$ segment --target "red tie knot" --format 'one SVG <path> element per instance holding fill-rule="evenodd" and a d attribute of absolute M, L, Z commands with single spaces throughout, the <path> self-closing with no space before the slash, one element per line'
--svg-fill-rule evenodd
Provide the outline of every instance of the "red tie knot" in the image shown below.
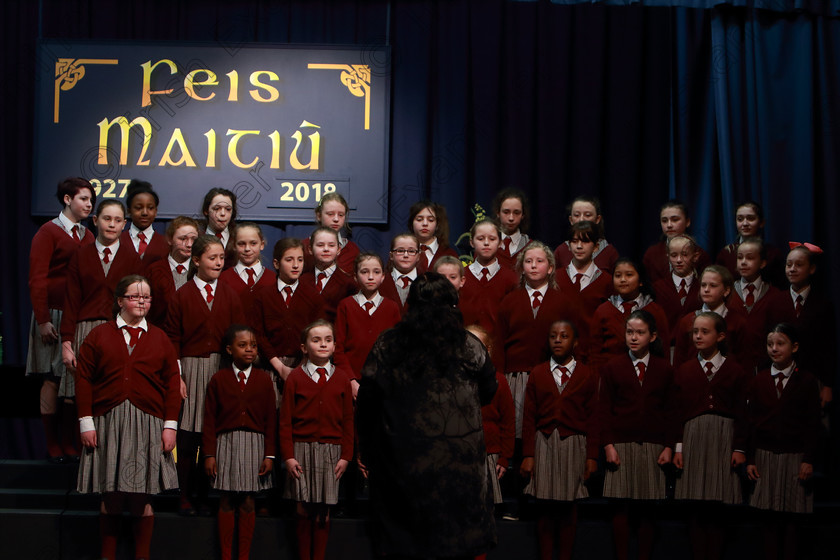
<path fill-rule="evenodd" d="M 635 301 L 625 301 L 621 303 L 623 310 L 623 314 L 628 314 L 632 312 L 633 308 L 637 305 Z"/>
<path fill-rule="evenodd" d="M 244 372 L 243 371 L 239 371 L 238 373 L 238 377 L 240 390 L 244 391 L 246 384 L 246 377 Z"/>
<path fill-rule="evenodd" d="M 317 274 L 316 284 L 319 289 L 319 291 L 322 291 L 324 287 L 324 281 L 327 277 L 326 273 L 322 272 L 321 272 Z"/>
<path fill-rule="evenodd" d="M 212 286 L 209 284 L 205 284 L 206 298 L 207 303 L 211 303 L 214 299 L 213 290 Z"/>
<path fill-rule="evenodd" d="M 289 286 L 287 286 L 283 288 L 284 297 L 284 301 L 288 307 L 291 298 L 293 294 L 292 288 Z"/>
<path fill-rule="evenodd" d="M 326 368 L 321 367 L 317 367 L 316 371 L 319 375 L 317 383 L 321 385 L 325 384 L 327 380 L 327 372 Z"/>
<path fill-rule="evenodd" d="M 103 249 L 103 262 L 107 265 L 110 261 L 111 249 L 107 247 Z"/>
<path fill-rule="evenodd" d="M 248 277 L 248 278 L 246 283 L 248 287 L 250 287 L 254 286 L 255 282 L 255 271 L 251 268 L 245 268 L 245 271 Z"/>
<path fill-rule="evenodd" d="M 489 281 L 489 270 L 487 267 L 483 267 L 481 271 L 481 282 L 485 282 Z"/>
<path fill-rule="evenodd" d="M 535 309 L 539 308 L 541 304 L 541 296 L 540 292 L 534 292 L 533 297 L 532 304 L 532 308 Z"/>
<path fill-rule="evenodd" d="M 78 225 L 74 225 L 72 228 L 72 234 L 74 239 L 78 241 L 80 240 L 79 227 Z"/>
<path fill-rule="evenodd" d="M 510 237 L 506 237 L 503 241 L 503 246 L 505 251 L 510 255 L 510 249 L 512 242 L 512 238 Z"/>
<path fill-rule="evenodd" d="M 223 234 L 220 232 L 218 232 L 214 234 L 219 240 L 223 240 Z"/>
<path fill-rule="evenodd" d="M 125 325 L 127 326 L 122 327 L 129 333 L 129 337 L 128 346 L 133 348 L 139 340 L 142 330 L 140 327 L 132 327 Z"/>
<path fill-rule="evenodd" d="M 408 288 L 411 282 L 411 279 L 407 276 L 403 275 L 398 279 L 402 281 L 402 288 L 404 289 Z"/>
<path fill-rule="evenodd" d="M 646 371 L 646 366 L 644 362 L 640 361 L 639 361 L 636 366 L 638 370 L 638 379 L 641 384 L 644 380 L 645 375 Z"/>
<path fill-rule="evenodd" d="M 179 275 L 183 274 L 186 270 L 185 266 L 181 264 L 178 264 L 175 269 L 176 271 Z"/>
<path fill-rule="evenodd" d="M 366 311 L 370 314 L 370 313 L 374 306 L 374 303 L 370 301 L 366 301 L 363 306 Z"/>

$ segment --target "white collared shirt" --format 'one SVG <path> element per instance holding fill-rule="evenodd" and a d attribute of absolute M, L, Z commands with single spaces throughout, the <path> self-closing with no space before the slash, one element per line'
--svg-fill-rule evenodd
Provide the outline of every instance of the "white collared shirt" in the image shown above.
<path fill-rule="evenodd" d="M 227 247 L 230 237 L 230 229 L 228 225 L 221 233 L 221 240 L 220 240 L 224 247 Z M 216 233 L 208 223 L 205 233 L 212 236 L 216 237 Z"/>
<path fill-rule="evenodd" d="M 120 245 L 119 239 L 109 246 L 103 245 L 97 238 L 95 243 L 101 262 L 104 258 L 104 250 L 106 247 L 110 249 L 109 260 L 111 263 L 119 249 Z"/>
<path fill-rule="evenodd" d="M 650 359 L 650 351 L 647 352 L 644 357 L 639 358 L 635 357 L 631 350 L 629 354 L 631 360 L 634 368 L 636 371 L 637 378 L 639 375 L 639 369 L 638 364 L 643 363 L 647 371 Z"/>
<path fill-rule="evenodd" d="M 129 228 L 129 235 L 135 250 L 139 255 L 139 245 L 140 241 L 139 237 L 139 233 L 144 233 L 146 240 L 147 244 L 150 244 L 153 236 L 156 233 L 151 225 L 144 230 L 139 230 L 136 225 L 132 223 Z"/>
<path fill-rule="evenodd" d="M 794 306 L 796 305 L 796 301 L 799 296 L 803 298 L 802 305 L 804 305 L 808 298 L 811 288 L 810 284 L 809 286 L 805 287 L 802 291 L 797 293 L 792 286 L 791 286 L 789 291 L 791 295 L 793 302 Z"/>
<path fill-rule="evenodd" d="M 577 270 L 572 261 L 567 267 L 566 271 L 571 281 L 574 283 L 575 276 L 578 274 L 583 274 L 580 280 L 580 289 L 581 291 L 591 283 L 595 274 L 599 269 L 593 260 L 587 269 L 581 273 Z"/>
<path fill-rule="evenodd" d="M 365 303 L 370 302 L 374 305 L 369 312 L 369 315 L 372 315 L 379 307 L 384 299 L 382 295 L 377 291 L 369 301 L 362 293 L 357 293 L 352 296 L 354 300 L 358 303 L 360 307 L 364 309 Z"/>
<path fill-rule="evenodd" d="M 504 250 L 504 240 L 509 237 L 511 240 L 510 246 L 511 256 L 518 246 L 522 237 L 521 231 L 518 229 L 514 234 L 508 235 L 503 233 L 501 239 L 501 249 Z"/>
<path fill-rule="evenodd" d="M 476 261 L 469 265 L 469 268 L 472 273 L 477 279 L 481 280 L 481 272 L 485 267 Z M 494 277 L 501 267 L 497 259 L 485 268 L 489 269 L 488 270 L 488 280 Z"/>
<path fill-rule="evenodd" d="M 684 279 L 686 284 L 685 289 L 689 291 L 696 277 L 694 272 L 685 277 L 681 277 L 676 274 L 672 271 L 671 276 L 674 285 L 676 290 L 679 291 L 681 283 Z"/>
<path fill-rule="evenodd" d="M 570 379 L 576 367 L 576 361 L 573 357 L 566 365 L 557 362 L 554 357 L 551 357 L 549 367 L 555 382 L 558 387 L 562 387 L 562 372 L 558 369 L 561 367 L 565 367 Z"/>
<path fill-rule="evenodd" d="M 725 356 L 722 353 L 718 352 L 709 360 L 705 360 L 698 352 L 698 359 L 700 363 L 701 368 L 705 374 L 707 371 L 706 367 L 706 363 L 712 363 L 712 374 L 715 374 L 720 368 L 726 360 Z"/>
<path fill-rule="evenodd" d="M 196 274 L 193 279 L 201 294 L 206 298 L 207 293 L 205 287 L 207 285 L 211 285 L 212 293 L 215 297 L 217 289 L 217 280 L 213 280 L 212 282 L 205 282 Z"/>
<path fill-rule="evenodd" d="M 249 365 L 247 368 L 241 370 L 234 365 L 232 365 L 232 368 L 236 381 L 239 382 L 239 376 L 240 370 L 245 376 L 245 384 L 247 385 L 253 367 Z"/>
<path fill-rule="evenodd" d="M 277 281 L 277 288 L 280 293 L 285 295 L 283 291 L 285 287 L 290 287 L 292 291 L 293 296 L 299 284 L 299 280 L 297 280 L 291 284 L 287 284 L 282 280 L 278 276 Z"/>
<path fill-rule="evenodd" d="M 335 370 L 335 365 L 329 362 L 323 366 L 317 366 L 309 361 L 308 360 L 303 364 L 302 368 L 307 375 L 316 383 L 320 380 L 320 375 L 315 369 L 322 367 L 326 370 L 326 380 L 328 381 L 332 376 Z"/>
<path fill-rule="evenodd" d="M 439 242 L 437 237 L 433 237 L 429 242 L 424 244 L 429 248 L 425 252 L 428 262 L 432 263 L 431 262 L 439 247 Z"/>
<path fill-rule="evenodd" d="M 392 269 L 391 274 L 394 281 L 398 288 L 402 288 L 402 282 L 399 280 L 404 276 L 408 277 L 412 282 L 417 278 L 418 273 L 416 267 L 409 272 L 404 274 L 398 271 L 396 268 Z"/>
<path fill-rule="evenodd" d="M 188 273 L 189 267 L 189 259 L 188 259 L 181 263 L 177 262 L 170 254 L 168 257 L 168 262 L 170 267 L 170 271 L 177 273 L 176 270 L 179 265 L 184 266 L 184 274 Z"/>
<path fill-rule="evenodd" d="M 246 270 L 249 268 L 253 270 L 255 274 L 254 279 L 255 283 L 259 277 L 260 278 L 264 268 L 261 262 L 258 259 L 250 268 L 239 262 L 234 266 L 235 273 L 247 284 L 248 280 L 248 276 Z"/>
<path fill-rule="evenodd" d="M 775 365 L 771 365 L 770 372 L 775 386 L 777 379 L 776 375 L 780 374 L 783 376 L 782 383 L 784 388 L 787 384 L 794 372 L 796 368 L 796 364 L 792 361 L 790 365 L 786 368 L 779 370 Z"/>
<path fill-rule="evenodd" d="M 704 303 L 701 308 L 699 312 L 712 312 L 716 313 L 725 319 L 728 313 L 728 309 L 724 302 L 717 308 L 711 309 Z"/>
<path fill-rule="evenodd" d="M 58 216 L 58 220 L 67 234 L 71 237 L 73 237 L 73 227 L 78 227 L 79 229 L 78 235 L 81 240 L 84 232 L 84 228 L 81 224 L 72 222 L 62 211 Z"/>

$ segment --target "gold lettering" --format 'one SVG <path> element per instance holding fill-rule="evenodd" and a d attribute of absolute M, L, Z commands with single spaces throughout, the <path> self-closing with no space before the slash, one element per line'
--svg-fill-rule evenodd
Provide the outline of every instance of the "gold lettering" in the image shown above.
<path fill-rule="evenodd" d="M 228 155 L 231 162 L 238 167 L 245 169 L 251 168 L 255 166 L 259 158 L 255 157 L 253 161 L 247 164 L 243 163 L 239 158 L 237 151 L 238 141 L 245 135 L 250 134 L 254 134 L 258 135 L 261 131 L 257 130 L 236 130 L 228 129 L 227 134 L 229 136 L 234 136 L 229 140 L 228 151 Z"/>
<path fill-rule="evenodd" d="M 269 95 L 268 99 L 261 97 L 259 90 L 255 89 L 249 90 L 250 95 L 255 101 L 268 103 L 275 101 L 279 98 L 279 91 L 274 87 L 270 85 L 261 83 L 259 80 L 260 76 L 266 75 L 270 81 L 279 81 L 279 77 L 276 73 L 269 71 L 254 71 L 250 77 L 250 83 L 257 88 L 265 90 Z"/>
<path fill-rule="evenodd" d="M 207 157 L 205 166 L 209 168 L 215 167 L 216 151 L 216 134 L 215 130 L 211 129 L 204 134 L 207 139 Z"/>
<path fill-rule="evenodd" d="M 320 134 L 316 131 L 308 136 L 311 144 L 310 153 L 310 161 L 306 164 L 301 163 L 298 157 L 298 151 L 302 144 L 303 136 L 300 131 L 296 131 L 291 137 L 297 142 L 290 156 L 290 163 L 293 168 L 297 170 L 302 170 L 306 169 L 319 170 L 320 144 Z M 299 128 L 319 128 L 321 127 L 304 120 Z"/>
<path fill-rule="evenodd" d="M 170 75 L 173 75 L 177 73 L 177 66 L 171 60 L 163 59 L 152 65 L 150 60 L 140 65 L 143 70 L 143 77 L 142 94 L 141 107 L 147 107 L 151 102 L 151 94 L 167 94 L 172 93 L 173 89 L 154 91 L 150 91 L 151 74 L 157 66 L 164 63 L 168 65 L 170 70 Z"/>
<path fill-rule="evenodd" d="M 275 131 L 268 135 L 269 139 L 271 140 L 272 152 L 270 167 L 270 169 L 281 169 L 280 153 L 283 145 L 283 141 L 278 131 Z"/>
<path fill-rule="evenodd" d="M 238 102 L 238 72 L 235 70 L 233 70 L 227 74 L 225 74 L 229 77 L 230 83 L 230 87 L 228 101 Z"/>
<path fill-rule="evenodd" d="M 162 166 L 166 165 L 179 166 L 185 163 L 187 167 L 197 167 L 190 153 L 180 128 L 175 128 L 163 155 L 158 165 Z M 176 161 L 172 159 L 171 154 L 174 147 L 177 147 L 181 153 L 181 157 Z"/>
<path fill-rule="evenodd" d="M 213 86 L 218 85 L 215 72 L 205 69 L 199 69 L 191 72 L 184 78 L 184 88 L 186 93 L 191 97 L 197 100 L 204 101 L 209 100 L 215 97 L 215 92 L 211 92 L 209 96 L 205 97 L 199 96 L 195 91 L 194 86 Z M 207 77 L 207 79 L 203 81 L 195 81 L 195 76 L 200 73 L 204 73 Z"/>
<path fill-rule="evenodd" d="M 109 132 L 112 126 L 119 125 L 121 134 L 120 137 L 120 158 L 119 165 L 127 165 L 128 143 L 130 128 L 136 125 L 141 127 L 143 132 L 144 138 L 141 153 L 138 159 L 137 165 L 141 166 L 145 166 L 150 164 L 149 160 L 143 160 L 150 144 L 152 133 L 152 127 L 147 118 L 141 116 L 136 118 L 129 124 L 128 120 L 122 115 L 110 121 L 106 118 L 97 123 L 100 129 L 99 142 L 98 163 L 101 165 L 108 165 L 108 159 L 107 157 Z"/>

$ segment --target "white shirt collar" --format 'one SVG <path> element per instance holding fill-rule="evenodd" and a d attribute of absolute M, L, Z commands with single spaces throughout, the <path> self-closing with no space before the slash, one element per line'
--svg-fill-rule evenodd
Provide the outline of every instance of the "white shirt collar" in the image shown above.
<path fill-rule="evenodd" d="M 252 366 L 249 365 L 247 368 L 241 370 L 238 368 L 234 365 L 232 365 L 232 369 L 234 374 L 234 376 L 237 382 L 240 380 L 238 375 L 240 371 L 245 374 L 245 381 L 247 385 L 252 369 Z"/>
<path fill-rule="evenodd" d="M 538 288 L 534 288 L 530 287 L 527 283 L 525 286 L 530 300 L 533 300 L 534 295 L 535 291 L 539 293 L 541 298 L 544 298 L 548 288 L 548 281 Z"/>
<path fill-rule="evenodd" d="M 258 259 L 251 267 L 247 267 L 239 261 L 234 267 L 236 273 L 243 281 L 247 282 L 248 278 L 247 274 L 245 271 L 246 268 L 250 268 L 254 271 L 255 275 L 255 279 L 260 277 L 262 273 L 264 268 L 261 262 Z"/>
<path fill-rule="evenodd" d="M 311 361 L 306 360 L 302 366 L 305 373 L 310 376 L 311 379 L 317 383 L 321 375 L 316 371 L 317 368 L 322 367 L 326 369 L 327 374 L 326 375 L 328 381 L 334 373 L 335 367 L 331 362 L 329 362 L 323 366 L 315 366 Z"/>
<path fill-rule="evenodd" d="M 143 230 L 139 230 L 139 228 L 132 222 L 129 228 L 129 234 L 132 239 L 139 239 L 138 236 L 141 231 L 145 234 L 147 242 L 150 242 L 152 237 L 155 232 L 152 225 Z"/>
<path fill-rule="evenodd" d="M 395 268 L 391 270 L 392 278 L 396 283 L 402 276 L 406 276 L 413 282 L 417 277 L 417 271 L 416 267 L 409 272 L 404 274 L 400 272 Z"/>
<path fill-rule="evenodd" d="M 700 312 L 714 312 L 721 316 L 725 319 L 728 313 L 728 309 L 724 302 L 717 308 L 711 309 L 704 303 L 701 308 Z"/>
<path fill-rule="evenodd" d="M 293 295 L 299 285 L 299 280 L 297 280 L 291 284 L 286 284 L 278 275 L 277 280 L 277 285 L 278 291 L 282 292 L 284 288 L 288 286 L 292 289 Z"/>
<path fill-rule="evenodd" d="M 97 238 L 95 242 L 95 245 L 100 256 L 100 258 L 103 254 L 103 252 L 106 247 L 110 249 L 110 259 L 113 259 L 119 249 L 120 245 L 119 238 L 112 244 L 108 246 L 103 245 Z"/>
<path fill-rule="evenodd" d="M 66 233 L 72 237 L 72 228 L 75 226 L 79 226 L 79 236 L 81 237 L 83 228 L 80 224 L 72 222 L 62 211 L 58 216 L 58 219 Z"/>
<path fill-rule="evenodd" d="M 205 286 L 209 284 L 214 294 L 215 294 L 216 290 L 217 281 L 215 279 L 211 282 L 205 282 L 196 274 L 193 278 L 194 281 L 202 295 L 206 293 Z"/>
<path fill-rule="evenodd" d="M 691 287 L 694 281 L 695 277 L 694 273 L 690 274 L 685 277 L 681 277 L 672 271 L 671 276 L 675 287 L 678 291 L 682 280 L 685 280 L 687 291 Z"/>
<path fill-rule="evenodd" d="M 374 304 L 373 312 L 380 306 L 380 305 L 384 298 L 381 294 L 377 291 L 371 299 L 369 300 L 361 293 L 357 293 L 352 296 L 355 301 L 363 308 L 365 303 L 369 301 Z"/>
<path fill-rule="evenodd" d="M 700 363 L 701 367 L 705 374 L 706 368 L 706 363 L 711 362 L 713 366 L 712 370 L 713 374 L 717 372 L 726 360 L 725 356 L 719 351 L 709 360 L 705 360 L 698 352 L 698 359 Z"/>
<path fill-rule="evenodd" d="M 181 265 L 185 267 L 185 274 L 189 268 L 189 258 L 182 263 L 178 263 L 170 254 L 168 257 L 168 261 L 171 271 L 175 271 L 178 266 Z"/>
<path fill-rule="evenodd" d="M 117 314 L 116 320 L 116 324 L 119 329 L 121 329 L 126 326 L 129 326 L 127 322 L 123 318 L 120 314 Z M 142 318 L 138 324 L 133 326 L 141 328 L 144 332 L 148 332 L 148 327 L 146 319 Z"/>
<path fill-rule="evenodd" d="M 649 364 L 651 354 L 649 350 L 644 357 L 640 358 L 636 358 L 630 350 L 628 353 L 634 368 L 636 368 L 640 362 L 644 364 L 646 368 Z"/>
<path fill-rule="evenodd" d="M 518 228 L 517 231 L 510 235 L 502 233 L 502 243 L 504 239 L 509 237 L 511 240 L 511 248 L 516 248 L 519 244 L 520 240 L 522 236 L 521 232 Z"/>
<path fill-rule="evenodd" d="M 793 373 L 796 367 L 795 361 L 792 361 L 790 365 L 786 368 L 782 369 L 778 369 L 775 364 L 771 365 L 771 376 L 775 377 L 776 375 L 780 373 L 785 376 L 784 377 L 786 381 Z"/>
<path fill-rule="evenodd" d="M 337 264 L 333 263 L 331 266 L 323 270 L 321 270 L 316 267 L 313 272 L 314 272 L 317 281 L 318 274 L 326 274 L 326 280 L 328 281 L 337 269 Z"/>
<path fill-rule="evenodd" d="M 581 273 L 585 278 L 591 282 L 591 280 L 595 273 L 598 269 L 597 265 L 592 261 L 585 271 Z M 571 280 L 574 280 L 575 275 L 579 273 L 572 262 L 570 262 L 566 269 L 568 275 Z"/>
<path fill-rule="evenodd" d="M 791 295 L 792 299 L 795 305 L 798 296 L 802 296 L 803 300 L 803 305 L 808 298 L 811 288 L 810 284 L 800 292 L 798 294 L 793 288 L 793 286 L 791 286 L 789 291 Z"/>
<path fill-rule="evenodd" d="M 763 286 L 763 281 L 760 275 L 753 282 L 749 282 L 743 277 L 738 280 L 742 292 L 745 296 L 747 292 L 746 288 L 748 284 L 752 284 L 755 288 L 755 293 L 760 292 Z"/>
<path fill-rule="evenodd" d="M 476 278 L 481 278 L 481 271 L 485 267 L 476 261 L 469 265 L 470 270 Z M 488 268 L 489 278 L 492 278 L 500 269 L 500 265 L 497 259 L 485 268 Z"/>

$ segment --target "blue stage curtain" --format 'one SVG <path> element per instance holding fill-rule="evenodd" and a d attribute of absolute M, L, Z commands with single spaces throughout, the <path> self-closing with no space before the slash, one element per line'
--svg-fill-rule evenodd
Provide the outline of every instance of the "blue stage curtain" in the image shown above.
<path fill-rule="evenodd" d="M 840 16 L 840 0 L 549 0 L 555 4 L 563 5 L 584 4 L 603 4 L 609 6 L 622 6 L 639 5 L 649 7 L 678 7 L 698 9 L 712 9 L 722 7 L 735 7 L 778 12 L 805 12 L 817 15 Z M 533 1 L 531 0 L 516 0 L 520 1 Z"/>

